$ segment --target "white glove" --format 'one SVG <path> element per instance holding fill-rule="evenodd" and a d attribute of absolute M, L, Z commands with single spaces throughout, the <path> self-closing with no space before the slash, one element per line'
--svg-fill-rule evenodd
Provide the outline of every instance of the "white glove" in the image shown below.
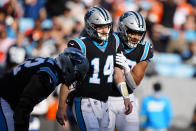
<path fill-rule="evenodd" d="M 116 64 L 117 64 L 123 67 L 123 68 L 125 72 L 125 73 L 130 72 L 130 68 L 127 61 L 126 57 L 121 53 L 117 53 L 116 58 Z"/>

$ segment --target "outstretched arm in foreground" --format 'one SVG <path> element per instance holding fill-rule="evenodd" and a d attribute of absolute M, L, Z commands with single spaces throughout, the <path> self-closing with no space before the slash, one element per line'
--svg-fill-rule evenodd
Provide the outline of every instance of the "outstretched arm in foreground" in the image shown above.
<path fill-rule="evenodd" d="M 59 98 L 59 102 L 58 109 L 56 113 L 56 118 L 58 123 L 62 125 L 62 126 L 65 125 L 65 122 L 63 122 L 67 120 L 66 113 L 66 111 L 65 106 L 67 97 L 69 93 L 69 90 L 67 86 L 63 84 L 62 84 L 60 89 Z"/>

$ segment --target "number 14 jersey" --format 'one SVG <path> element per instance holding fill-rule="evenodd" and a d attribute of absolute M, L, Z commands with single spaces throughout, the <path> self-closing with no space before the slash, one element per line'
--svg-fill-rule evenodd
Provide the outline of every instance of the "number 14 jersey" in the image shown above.
<path fill-rule="evenodd" d="M 117 35 L 113 33 L 114 34 L 111 34 L 108 40 L 103 43 L 103 45 L 98 44 L 96 41 L 94 41 L 88 37 L 75 38 L 69 41 L 68 46 L 69 47 L 74 47 L 79 49 L 85 54 L 89 61 L 89 70 L 84 80 L 81 85 L 78 85 L 77 90 L 76 96 L 81 97 L 85 97 L 92 98 L 103 101 L 106 101 L 111 93 L 112 89 L 113 77 L 114 72 L 115 58 L 116 52 L 120 52 L 122 49 L 119 44 L 119 39 Z"/>

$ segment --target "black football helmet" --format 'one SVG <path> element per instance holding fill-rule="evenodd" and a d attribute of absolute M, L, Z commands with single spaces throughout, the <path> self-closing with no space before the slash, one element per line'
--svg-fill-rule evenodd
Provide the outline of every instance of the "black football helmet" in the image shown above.
<path fill-rule="evenodd" d="M 63 82 L 61 83 L 67 84 L 65 85 L 70 86 L 73 82 L 78 81 L 78 82 L 83 80 L 85 78 L 86 74 L 87 73 L 89 69 L 89 65 L 88 61 L 86 57 L 81 51 L 77 49 L 72 47 L 68 47 L 56 58 L 55 59 L 57 65 L 60 69 L 62 73 L 61 73 L 63 80 Z"/>

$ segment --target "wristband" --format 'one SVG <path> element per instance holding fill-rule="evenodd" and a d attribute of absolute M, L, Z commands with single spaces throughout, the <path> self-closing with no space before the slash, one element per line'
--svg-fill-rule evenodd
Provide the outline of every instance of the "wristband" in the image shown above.
<path fill-rule="evenodd" d="M 129 98 L 129 95 L 127 87 L 125 82 L 120 82 L 117 86 L 117 87 L 124 99 Z"/>

